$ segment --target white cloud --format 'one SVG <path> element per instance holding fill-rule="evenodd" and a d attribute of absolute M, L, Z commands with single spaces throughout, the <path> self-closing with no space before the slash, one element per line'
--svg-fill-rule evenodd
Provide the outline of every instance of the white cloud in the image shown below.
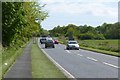
<path fill-rule="evenodd" d="M 51 1 L 52 5 L 47 5 L 46 8 L 49 12 L 53 14 L 54 13 L 58 14 L 56 13 L 62 13 L 74 15 L 81 15 L 85 14 L 83 15 L 87 14 L 91 14 L 95 16 L 104 16 L 113 17 L 117 17 L 118 13 L 117 4 L 116 2 L 116 7 L 112 7 L 104 4 L 102 3 L 101 3 L 93 2 L 95 3 L 91 2 L 85 2 L 84 3 L 82 2 L 77 3 L 79 2 L 73 2 L 75 3 L 69 2 L 65 3 L 61 2 L 57 3 L 56 1 L 56 3 L 52 3 L 52 0 Z M 102 0 L 98 0 L 100 1 Z"/>
<path fill-rule="evenodd" d="M 57 25 L 63 25 L 67 24 L 72 23 L 79 25 L 84 24 L 82 25 L 86 24 L 90 25 L 97 26 L 105 22 L 112 23 L 117 21 L 118 17 L 118 0 L 42 0 L 42 4 L 43 3 L 47 4 L 45 8 L 43 8 L 49 12 L 50 17 L 46 19 L 46 21 L 42 23 L 42 26 L 46 27 L 46 29 L 50 29 L 56 26 Z"/>

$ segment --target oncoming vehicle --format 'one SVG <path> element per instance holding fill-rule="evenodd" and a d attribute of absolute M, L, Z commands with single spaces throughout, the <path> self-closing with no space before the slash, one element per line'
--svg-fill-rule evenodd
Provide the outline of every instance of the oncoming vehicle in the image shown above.
<path fill-rule="evenodd" d="M 66 48 L 67 50 L 74 49 L 79 50 L 79 46 L 77 42 L 78 41 L 70 40 L 72 41 L 67 41 L 67 45 Z"/>
<path fill-rule="evenodd" d="M 45 48 L 46 48 L 50 47 L 55 48 L 55 47 L 54 43 L 52 39 L 47 39 L 45 43 Z"/>

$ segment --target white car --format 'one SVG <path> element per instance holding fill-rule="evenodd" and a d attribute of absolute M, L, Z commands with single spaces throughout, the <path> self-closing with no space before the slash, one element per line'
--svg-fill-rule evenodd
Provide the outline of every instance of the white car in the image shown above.
<path fill-rule="evenodd" d="M 77 41 L 67 41 L 67 44 L 66 49 L 68 50 L 72 49 L 76 49 L 79 50 L 79 43 L 78 45 Z"/>

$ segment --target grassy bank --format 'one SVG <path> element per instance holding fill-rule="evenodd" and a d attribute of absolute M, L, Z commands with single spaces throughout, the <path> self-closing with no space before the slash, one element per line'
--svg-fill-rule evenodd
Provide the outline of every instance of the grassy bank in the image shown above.
<path fill-rule="evenodd" d="M 37 45 L 38 44 L 33 44 L 32 47 L 31 55 L 32 61 L 32 74 L 33 78 L 66 78 L 66 76 L 52 63 L 45 55 L 39 48 Z"/>
<path fill-rule="evenodd" d="M 79 40 L 78 43 L 79 41 L 80 48 L 89 50 L 98 52 L 111 55 L 116 56 L 120 56 L 119 54 L 118 41 L 119 40 Z"/>
<path fill-rule="evenodd" d="M 96 52 L 105 54 L 114 56 L 118 56 L 116 57 L 120 56 L 119 53 L 115 52 L 108 51 L 104 50 L 97 49 L 86 47 L 84 47 L 80 46 L 81 49 L 88 50 Z"/>
<path fill-rule="evenodd" d="M 115 52 L 119 52 L 118 45 L 118 40 L 79 40 L 79 44 L 80 46 L 93 48 L 103 50 Z"/>

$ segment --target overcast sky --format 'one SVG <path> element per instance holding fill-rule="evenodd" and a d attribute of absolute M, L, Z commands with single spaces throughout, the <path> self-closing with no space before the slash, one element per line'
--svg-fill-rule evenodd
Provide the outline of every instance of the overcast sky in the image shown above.
<path fill-rule="evenodd" d="M 109 23 L 114 23 L 118 21 L 118 1 L 120 0 L 38 0 L 46 5 L 44 9 L 45 11 L 46 9 L 49 14 L 49 17 L 44 21 L 43 21 L 41 25 L 42 25 L 42 28 L 49 30 L 54 28 L 55 27 L 59 25 L 62 26 L 70 24 L 81 25 L 86 25 L 84 24 L 89 25 L 95 27 L 103 24 L 104 22 Z"/>

